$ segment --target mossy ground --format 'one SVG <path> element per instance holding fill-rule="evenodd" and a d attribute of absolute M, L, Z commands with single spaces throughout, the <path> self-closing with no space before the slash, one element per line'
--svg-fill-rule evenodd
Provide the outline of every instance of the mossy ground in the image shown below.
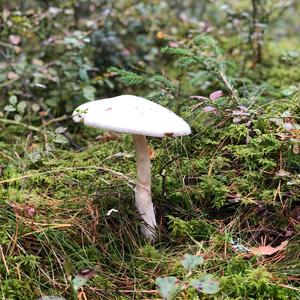
<path fill-rule="evenodd" d="M 261 238 L 274 239 L 277 244 L 284 239 L 284 232 L 289 222 L 285 214 L 290 211 L 288 207 L 277 209 L 272 187 L 265 192 L 258 187 L 263 188 L 264 175 L 240 168 L 238 177 L 230 166 L 235 163 L 227 159 L 217 140 L 210 146 L 211 141 L 198 141 L 193 137 L 181 139 L 150 139 L 150 144 L 153 149 L 153 199 L 158 213 L 159 237 L 156 245 L 150 245 L 139 235 L 139 221 L 134 210 L 134 196 L 135 160 L 131 137 L 123 135 L 121 141 L 100 142 L 92 139 L 99 133 L 94 129 L 82 134 L 84 151 L 78 152 L 67 149 L 57 149 L 34 163 L 27 157 L 23 139 L 16 136 L 16 142 L 12 144 L 1 134 L 3 138 L 1 157 L 2 173 L 1 182 L 1 254 L 4 259 L 0 264 L 2 277 L 1 293 L 8 299 L 35 299 L 41 294 L 66 296 L 70 293 L 65 264 L 71 265 L 74 272 L 87 268 L 97 268 L 97 274 L 83 290 L 88 299 L 158 299 L 154 281 L 159 276 L 174 275 L 180 278 L 184 273 L 179 261 L 185 253 L 202 254 L 205 259 L 204 265 L 196 271 L 195 276 L 205 272 L 213 274 L 221 281 L 221 292 L 214 298 L 219 299 L 297 299 L 299 292 L 294 284 L 299 278 L 300 263 L 297 234 L 292 238 L 285 253 L 268 258 L 251 257 L 248 253 L 234 251 L 230 240 L 235 240 L 247 247 L 257 245 Z M 247 194 L 241 203 L 228 205 L 228 188 L 237 185 L 241 192 Z M 182 299 L 198 299 L 198 295 L 191 291 L 182 294 Z M 262 213 L 257 211 L 256 201 L 263 201 L 267 207 Z M 259 141 L 277 149 L 277 142 L 269 139 Z M 35 209 L 34 218 L 26 216 L 26 206 Z M 239 138 L 226 145 L 227 149 L 238 146 Z M 230 125 L 226 135 L 237 137 L 233 130 Z M 248 163 L 255 168 L 255 152 Z M 17 213 L 12 207 L 12 202 L 21 206 Z M 107 217 L 107 212 L 113 208 L 119 211 Z M 11 127 L 23 136 L 27 131 Z M 241 156 L 247 163 L 247 153 Z M 274 167 L 270 161 L 265 168 Z M 270 180 L 267 185 L 277 187 Z M 282 209 L 282 215 L 277 214 Z"/>

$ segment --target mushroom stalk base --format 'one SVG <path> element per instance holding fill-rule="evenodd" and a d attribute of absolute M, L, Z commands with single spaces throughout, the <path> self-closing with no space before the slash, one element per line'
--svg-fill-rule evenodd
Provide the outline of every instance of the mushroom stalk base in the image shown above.
<path fill-rule="evenodd" d="M 134 144 L 135 146 L 137 165 L 137 178 L 135 190 L 135 204 L 140 215 L 144 222 L 141 228 L 142 232 L 146 238 L 152 241 L 155 240 L 156 233 L 155 232 L 156 222 L 154 210 L 152 201 L 151 196 L 151 166 L 150 162 L 149 151 L 146 138 L 144 135 L 133 135 Z"/>

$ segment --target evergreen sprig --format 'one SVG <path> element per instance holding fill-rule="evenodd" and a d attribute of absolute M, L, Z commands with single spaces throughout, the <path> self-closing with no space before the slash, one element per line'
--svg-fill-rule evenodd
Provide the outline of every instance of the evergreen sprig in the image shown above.
<path fill-rule="evenodd" d="M 239 100 L 238 94 L 234 87 L 233 81 L 227 74 L 226 68 L 228 64 L 225 58 L 223 57 L 222 52 L 217 43 L 213 38 L 206 36 L 196 36 L 185 48 L 179 47 L 164 47 L 161 49 L 162 53 L 176 56 L 175 63 L 181 68 L 189 70 L 194 67 L 198 69 L 200 68 L 205 71 L 222 81 L 236 102 Z"/>
<path fill-rule="evenodd" d="M 171 54 L 173 55 L 184 56 L 182 55 L 187 56 L 193 56 L 193 52 L 187 49 L 183 48 L 175 47 L 177 48 L 173 47 L 163 47 L 161 50 L 162 53 Z"/>
<path fill-rule="evenodd" d="M 139 85 L 145 83 L 145 78 L 133 72 L 122 69 L 116 67 L 112 67 L 107 70 L 110 72 L 115 73 L 115 75 L 119 76 L 121 82 L 127 86 L 134 86 Z"/>

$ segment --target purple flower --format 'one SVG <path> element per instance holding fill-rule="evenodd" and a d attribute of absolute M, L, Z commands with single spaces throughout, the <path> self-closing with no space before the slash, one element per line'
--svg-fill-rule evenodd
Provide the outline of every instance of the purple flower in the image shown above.
<path fill-rule="evenodd" d="M 217 91 L 216 91 L 210 94 L 209 97 L 210 100 L 214 101 L 223 96 L 223 91 L 219 90 Z"/>
<path fill-rule="evenodd" d="M 203 112 L 215 112 L 216 110 L 216 108 L 212 106 L 206 106 L 204 107 L 203 108 Z"/>

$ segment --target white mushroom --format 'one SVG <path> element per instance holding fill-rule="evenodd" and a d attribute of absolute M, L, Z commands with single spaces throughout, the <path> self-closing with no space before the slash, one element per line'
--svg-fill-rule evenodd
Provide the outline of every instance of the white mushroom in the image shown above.
<path fill-rule="evenodd" d="M 155 103 L 140 97 L 129 95 L 123 95 L 116 97 L 94 101 L 83 104 L 76 109 L 73 114 L 73 120 L 76 122 L 82 122 L 88 126 L 110 130 L 118 132 L 133 134 L 137 163 L 137 178 L 135 192 L 135 203 L 139 213 L 144 222 L 141 229 L 145 237 L 152 241 L 155 240 L 155 229 L 157 225 L 151 195 L 151 167 L 149 153 L 146 138 L 145 136 L 162 137 L 181 136 L 190 134 L 191 130 L 188 124 L 182 119 L 171 111 Z"/>

